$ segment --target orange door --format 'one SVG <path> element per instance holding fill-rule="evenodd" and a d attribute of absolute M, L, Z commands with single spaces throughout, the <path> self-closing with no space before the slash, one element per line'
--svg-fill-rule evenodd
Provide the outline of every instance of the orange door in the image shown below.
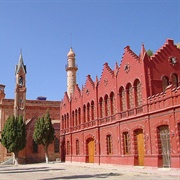
<path fill-rule="evenodd" d="M 138 153 L 138 164 L 139 166 L 143 166 L 144 164 L 144 140 L 143 133 L 142 129 L 140 129 L 136 131 L 137 139 Z"/>
<path fill-rule="evenodd" d="M 94 163 L 94 141 L 92 138 L 89 142 L 88 140 L 88 162 L 90 163 Z"/>

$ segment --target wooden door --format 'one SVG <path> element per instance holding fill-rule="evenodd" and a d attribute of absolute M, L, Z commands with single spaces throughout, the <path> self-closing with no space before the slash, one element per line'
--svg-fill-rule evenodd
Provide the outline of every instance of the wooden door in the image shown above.
<path fill-rule="evenodd" d="M 88 152 L 88 162 L 90 163 L 94 163 L 94 139 L 89 139 L 87 144 Z"/>
<path fill-rule="evenodd" d="M 138 164 L 139 166 L 143 166 L 144 164 L 144 143 L 143 130 L 142 129 L 138 129 L 137 131 L 136 129 L 136 133 L 137 145 L 138 159 Z"/>
<path fill-rule="evenodd" d="M 169 130 L 168 126 L 160 126 L 159 129 L 159 133 L 160 137 L 161 147 L 160 146 L 161 150 L 163 159 L 163 167 L 170 167 L 170 143 Z"/>

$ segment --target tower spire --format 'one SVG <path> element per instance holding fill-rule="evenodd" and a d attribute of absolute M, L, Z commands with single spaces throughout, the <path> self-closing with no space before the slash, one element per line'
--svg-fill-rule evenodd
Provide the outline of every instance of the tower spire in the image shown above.
<path fill-rule="evenodd" d="M 16 76 L 15 94 L 14 107 L 14 115 L 17 116 L 22 115 L 25 120 L 25 116 L 26 110 L 25 111 L 26 97 L 26 65 L 25 67 L 23 60 L 22 51 L 21 49 L 18 63 L 16 66 L 15 76 Z"/>
<path fill-rule="evenodd" d="M 67 93 L 69 97 L 74 93 L 74 89 L 76 84 L 76 72 L 78 69 L 78 68 L 75 62 L 76 58 L 75 60 L 75 53 L 73 51 L 72 47 L 71 47 L 67 55 L 67 63 L 66 67 L 67 77 Z"/>

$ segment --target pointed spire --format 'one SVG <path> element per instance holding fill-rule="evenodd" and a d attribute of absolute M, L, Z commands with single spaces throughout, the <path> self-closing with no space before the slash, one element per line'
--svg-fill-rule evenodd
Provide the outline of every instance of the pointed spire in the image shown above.
<path fill-rule="evenodd" d="M 18 60 L 18 65 L 16 65 L 16 70 L 15 74 L 17 74 L 22 66 L 23 70 L 24 68 L 25 74 L 26 72 L 26 66 L 24 65 L 22 53 L 22 48 L 20 51 L 19 62 Z"/>
<path fill-rule="evenodd" d="M 114 70 L 114 75 L 117 76 L 118 72 L 118 63 L 116 62 Z"/>
<path fill-rule="evenodd" d="M 146 52 L 144 45 L 144 43 L 142 43 L 140 55 L 140 59 L 141 59 L 145 56 L 144 55 Z"/>
<path fill-rule="evenodd" d="M 96 87 L 97 87 L 99 82 L 98 77 L 96 74 L 95 86 Z"/>

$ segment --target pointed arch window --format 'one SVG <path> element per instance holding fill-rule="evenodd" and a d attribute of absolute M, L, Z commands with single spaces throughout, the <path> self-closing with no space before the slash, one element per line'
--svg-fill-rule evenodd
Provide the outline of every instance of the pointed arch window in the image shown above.
<path fill-rule="evenodd" d="M 162 79 L 162 89 L 164 93 L 166 89 L 166 88 L 169 84 L 169 80 L 167 76 L 163 76 Z"/>
<path fill-rule="evenodd" d="M 127 132 L 123 132 L 123 148 L 124 154 L 129 154 L 130 152 L 130 142 L 129 133 Z"/>
<path fill-rule="evenodd" d="M 66 151 L 67 155 L 70 155 L 70 141 L 67 141 L 67 147 Z"/>
<path fill-rule="evenodd" d="M 64 115 L 64 129 L 68 128 L 65 126 L 67 126 L 66 121 L 66 115 Z"/>
<path fill-rule="evenodd" d="M 89 123 L 90 119 L 90 103 L 88 103 L 87 106 L 87 120 Z"/>
<path fill-rule="evenodd" d="M 72 113 L 72 121 L 74 127 L 75 125 L 75 121 L 74 114 L 74 110 Z"/>
<path fill-rule="evenodd" d="M 107 147 L 107 155 L 113 154 L 112 153 L 112 137 L 109 133 L 106 137 Z"/>
<path fill-rule="evenodd" d="M 24 81 L 23 83 L 23 77 L 21 75 L 19 78 L 19 85 L 22 86 L 23 86 Z"/>
<path fill-rule="evenodd" d="M 177 74 L 173 73 L 175 74 L 172 74 L 171 78 L 172 80 L 172 84 L 174 88 L 177 88 L 178 86 L 178 78 Z"/>
<path fill-rule="evenodd" d="M 79 140 L 77 138 L 76 143 L 76 155 L 79 155 L 80 153 Z"/>
<path fill-rule="evenodd" d="M 94 108 L 94 101 L 92 101 L 91 104 L 91 120 L 94 120 L 95 115 Z"/>
<path fill-rule="evenodd" d="M 86 106 L 84 104 L 83 109 L 83 118 L 85 119 L 83 119 L 85 124 L 86 120 Z"/>
<path fill-rule="evenodd" d="M 104 100 L 104 106 L 105 116 L 108 116 L 108 95 L 105 95 Z"/>
<path fill-rule="evenodd" d="M 62 127 L 60 128 L 64 129 L 64 116 L 62 116 L 62 123 L 61 121 Z"/>
<path fill-rule="evenodd" d="M 75 111 L 75 125 L 76 127 L 78 125 L 77 114 L 78 116 L 77 112 L 77 108 Z"/>
<path fill-rule="evenodd" d="M 67 112 L 67 128 L 71 127 L 69 125 L 69 114 Z"/>
<path fill-rule="evenodd" d="M 115 112 L 115 105 L 114 92 L 111 92 L 110 97 L 110 112 L 112 116 Z"/>
<path fill-rule="evenodd" d="M 123 87 L 120 87 L 119 91 L 120 101 L 120 111 L 125 111 L 126 110 L 126 106 L 125 95 L 125 91 Z"/>
<path fill-rule="evenodd" d="M 131 84 L 129 83 L 128 83 L 126 88 L 127 96 L 127 108 L 130 109 L 134 107 L 133 98 L 133 89 Z"/>
<path fill-rule="evenodd" d="M 81 110 L 82 109 L 78 108 L 78 118 L 79 126 L 81 123 Z"/>
<path fill-rule="evenodd" d="M 102 96 L 99 100 L 99 115 L 101 119 L 103 116 L 103 101 Z"/>
<path fill-rule="evenodd" d="M 137 106 L 141 106 L 142 104 L 142 95 L 141 84 L 139 80 L 137 80 L 139 79 L 135 80 L 134 86 L 135 94 L 135 105 Z"/>

